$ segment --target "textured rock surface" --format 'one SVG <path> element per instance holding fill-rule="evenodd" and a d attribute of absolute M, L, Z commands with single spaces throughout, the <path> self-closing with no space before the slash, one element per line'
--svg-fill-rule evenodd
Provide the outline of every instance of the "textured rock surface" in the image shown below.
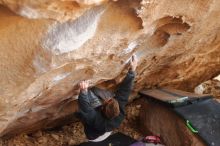
<path fill-rule="evenodd" d="M 212 96 L 218 99 L 220 99 L 220 78 L 219 78 L 220 76 L 217 77 L 211 80 L 206 81 L 201 84 L 194 89 L 194 92 L 198 94 L 209 94 L 214 95 Z"/>
<path fill-rule="evenodd" d="M 145 101 L 144 103 L 143 101 L 142 107 L 140 113 L 140 121 L 142 121 L 140 124 L 143 134 L 146 134 L 151 133 L 154 135 L 158 135 L 162 138 L 165 145 L 172 146 L 204 146 L 207 144 L 204 144 L 202 140 L 190 131 L 183 120 L 173 112 L 166 107 L 162 105 L 157 103 L 149 102 Z M 148 131 L 145 130 L 147 129 Z"/>
<path fill-rule="evenodd" d="M 50 126 L 51 121 L 57 121 L 61 118 L 71 114 L 77 109 L 74 100 L 77 96 L 78 92 L 76 84 L 81 80 L 90 79 L 92 85 L 99 84 L 108 88 L 115 87 L 123 77 L 125 70 L 125 66 L 132 53 L 136 53 L 140 61 L 138 66 L 136 83 L 134 92 L 144 87 L 163 86 L 171 86 L 179 89 L 188 90 L 192 90 L 196 85 L 213 77 L 220 73 L 220 15 L 220 0 L 197 0 L 199 1 L 188 0 L 184 1 L 180 0 L 153 0 L 120 0 L 116 2 L 100 0 L 70 1 L 48 0 L 44 1 L 22 0 L 17 1 L 9 0 L 0 0 L 0 3 L 4 5 L 0 7 L 0 32 L 1 36 L 0 41 L 0 87 L 0 136 L 17 132 L 37 129 L 44 127 Z M 13 12 L 6 8 L 10 8 Z"/>
<path fill-rule="evenodd" d="M 76 18 L 81 16 L 85 11 L 92 7 L 96 5 L 99 5 L 109 0 L 42 0 L 38 1 L 30 0 L 15 0 L 17 1 L 11 0 L 0 0 L 0 4 L 2 4 L 6 6 L 16 13 L 20 15 L 25 17 L 37 19 L 38 18 L 46 18 L 55 19 L 61 21 L 65 21 L 71 19 L 76 19 Z"/>

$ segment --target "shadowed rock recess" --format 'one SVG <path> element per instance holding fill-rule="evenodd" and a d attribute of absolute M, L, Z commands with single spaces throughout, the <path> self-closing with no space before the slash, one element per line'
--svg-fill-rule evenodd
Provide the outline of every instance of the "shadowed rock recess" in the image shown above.
<path fill-rule="evenodd" d="M 0 95 L 0 136 L 11 136 L 18 133 L 34 131 L 40 129 L 53 127 L 62 124 L 66 121 L 69 121 L 73 114 L 77 109 L 77 105 L 76 101 L 78 93 L 77 85 L 80 80 L 90 79 L 92 84 L 114 89 L 123 77 L 126 71 L 126 64 L 133 53 L 137 55 L 139 62 L 133 95 L 142 88 L 147 88 L 167 86 L 187 91 L 191 91 L 199 84 L 220 74 L 220 0 L 119 0 L 46 0 L 42 1 L 28 0 L 0 0 Z"/>

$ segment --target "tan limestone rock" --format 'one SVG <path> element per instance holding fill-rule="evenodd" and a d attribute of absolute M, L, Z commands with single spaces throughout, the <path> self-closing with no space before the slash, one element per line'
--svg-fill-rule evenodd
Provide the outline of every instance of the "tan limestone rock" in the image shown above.
<path fill-rule="evenodd" d="M 77 83 L 82 80 L 90 79 L 93 86 L 97 84 L 110 88 L 114 88 L 124 76 L 126 64 L 133 53 L 137 55 L 139 61 L 134 91 L 137 91 L 144 87 L 167 86 L 185 90 L 192 90 L 196 85 L 217 75 L 220 73 L 220 11 L 219 7 L 220 3 L 218 0 L 200 0 L 196 1 L 190 0 L 185 1 L 179 0 L 163 0 L 159 1 L 147 0 L 118 0 L 117 2 L 100 0 L 70 1 L 48 0 L 43 1 L 25 0 L 14 1 L 12 0 L 0 0 L 0 3 L 5 6 L 0 6 L 0 79 L 0 136 L 13 134 L 25 131 L 30 131 L 62 123 L 65 117 L 71 115 L 77 108 L 75 100 L 78 94 Z M 7 9 L 6 6 L 12 10 Z"/>
<path fill-rule="evenodd" d="M 30 0 L 0 0 L 0 4 L 2 4 L 6 6 L 12 10 L 14 12 L 22 16 L 34 19 L 44 18 L 51 19 L 55 19 L 61 21 L 73 20 L 79 17 L 87 10 L 96 5 L 99 5 L 109 0 L 42 0 L 38 1 Z"/>

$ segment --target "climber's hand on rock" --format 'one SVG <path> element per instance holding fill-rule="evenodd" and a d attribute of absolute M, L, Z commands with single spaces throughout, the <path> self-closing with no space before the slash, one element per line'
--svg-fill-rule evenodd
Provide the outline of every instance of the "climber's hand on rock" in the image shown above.
<path fill-rule="evenodd" d="M 137 59 L 136 55 L 132 55 L 132 57 L 130 61 L 131 70 L 134 71 L 136 70 L 137 66 Z"/>
<path fill-rule="evenodd" d="M 83 91 L 87 92 L 89 85 L 89 81 L 87 80 L 83 81 L 82 81 L 79 83 L 80 91 L 82 91 L 85 92 Z"/>

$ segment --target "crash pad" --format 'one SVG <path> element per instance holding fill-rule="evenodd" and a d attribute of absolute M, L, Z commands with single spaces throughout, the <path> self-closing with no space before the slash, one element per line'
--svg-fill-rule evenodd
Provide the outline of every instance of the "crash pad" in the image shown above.
<path fill-rule="evenodd" d="M 186 121 L 186 126 L 194 133 L 200 136 L 204 141 L 207 145 L 214 146 L 220 146 L 220 103 L 213 99 L 214 98 L 210 95 L 200 95 L 183 91 L 173 89 L 163 88 L 158 88 L 160 89 L 144 90 L 139 93 L 148 99 L 148 100 L 164 104 L 166 106 L 172 110 L 178 115 L 185 121 Z M 181 102 L 170 102 L 173 101 L 177 101 L 183 97 L 186 100 L 179 100 Z"/>
<path fill-rule="evenodd" d="M 154 100 L 163 104 L 165 104 L 168 106 L 176 107 L 181 106 L 187 105 L 190 104 L 204 100 L 212 98 L 212 96 L 208 94 L 199 95 L 197 94 L 192 93 L 179 90 L 168 88 L 158 88 L 156 89 L 144 90 L 140 91 L 140 94 L 143 95 L 149 99 Z"/>
<path fill-rule="evenodd" d="M 197 133 L 208 145 L 213 146 L 220 146 L 220 103 L 217 102 L 217 101 L 210 99 L 209 99 L 189 105 L 176 108 L 174 108 L 174 111 L 180 115 L 183 119 L 190 121 L 190 122 L 192 126 L 198 133 Z"/>
<path fill-rule="evenodd" d="M 128 146 L 133 143 L 137 141 L 136 140 L 130 137 L 119 132 L 114 134 L 113 134 L 103 141 L 101 142 L 86 142 L 79 145 L 80 146 Z"/>

